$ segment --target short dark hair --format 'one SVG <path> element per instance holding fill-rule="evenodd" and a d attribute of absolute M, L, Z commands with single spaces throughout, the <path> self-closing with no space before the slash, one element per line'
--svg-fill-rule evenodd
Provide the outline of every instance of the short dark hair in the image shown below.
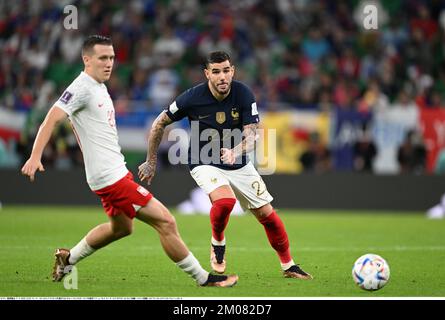
<path fill-rule="evenodd" d="M 84 41 L 82 47 L 82 55 L 86 54 L 87 52 L 91 51 L 96 44 L 107 45 L 112 45 L 112 42 L 111 38 L 105 36 L 97 35 L 89 35 Z"/>
<path fill-rule="evenodd" d="M 225 61 L 229 61 L 229 62 L 232 66 L 232 62 L 229 54 L 223 51 L 213 51 L 215 52 L 211 52 L 207 57 L 205 62 L 205 66 L 206 68 L 210 65 L 208 64 L 216 63 L 220 63 Z"/>

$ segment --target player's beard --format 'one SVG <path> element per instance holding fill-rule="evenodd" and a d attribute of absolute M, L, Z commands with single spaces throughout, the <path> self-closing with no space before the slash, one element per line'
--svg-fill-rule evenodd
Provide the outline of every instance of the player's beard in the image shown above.
<path fill-rule="evenodd" d="M 230 83 L 223 83 L 226 85 L 225 89 L 220 89 L 220 87 L 221 83 L 219 84 L 214 85 L 214 87 L 217 93 L 218 91 L 218 94 L 223 95 L 227 94 L 230 90 Z"/>

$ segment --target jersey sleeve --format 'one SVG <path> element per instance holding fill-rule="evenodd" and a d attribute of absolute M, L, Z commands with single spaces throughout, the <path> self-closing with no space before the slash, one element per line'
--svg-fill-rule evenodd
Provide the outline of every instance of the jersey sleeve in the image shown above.
<path fill-rule="evenodd" d="M 165 111 L 169 117 L 173 122 L 178 121 L 182 119 L 188 115 L 187 109 L 188 111 L 190 91 L 189 89 L 178 96 L 175 101 L 173 101 Z"/>
<path fill-rule="evenodd" d="M 77 111 L 85 107 L 87 104 L 89 97 L 89 91 L 85 87 L 81 85 L 77 85 L 73 83 L 66 89 L 60 97 L 54 104 L 66 112 L 70 116 Z"/>
<path fill-rule="evenodd" d="M 243 125 L 246 125 L 259 122 L 259 116 L 256 103 L 255 98 L 251 90 L 246 86 L 242 86 L 241 88 L 241 92 L 240 97 L 241 97 L 240 102 L 241 108 L 242 106 Z"/>

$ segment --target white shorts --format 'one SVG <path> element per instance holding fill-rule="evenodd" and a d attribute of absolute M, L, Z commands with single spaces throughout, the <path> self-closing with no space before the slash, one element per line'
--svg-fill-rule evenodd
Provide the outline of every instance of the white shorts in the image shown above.
<path fill-rule="evenodd" d="M 243 210 L 259 208 L 271 202 L 273 198 L 267 190 L 265 183 L 251 162 L 241 168 L 236 170 L 226 170 L 218 168 L 214 166 L 206 165 L 200 165 L 194 168 L 191 172 L 192 176 L 200 188 L 202 188 L 208 195 L 217 188 L 224 185 L 230 186 L 233 190 Z"/>

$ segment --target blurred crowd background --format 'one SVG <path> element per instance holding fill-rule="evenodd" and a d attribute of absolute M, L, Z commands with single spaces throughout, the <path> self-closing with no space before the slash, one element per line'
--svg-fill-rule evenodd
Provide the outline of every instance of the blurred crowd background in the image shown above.
<path fill-rule="evenodd" d="M 29 155 L 36 132 L 47 111 L 67 86 L 83 69 L 80 53 L 84 36 L 91 34 L 100 34 L 112 37 L 116 54 L 114 73 L 107 85 L 115 105 L 122 147 L 130 165 L 143 160 L 146 142 L 146 131 L 154 117 L 185 89 L 203 81 L 203 58 L 208 52 L 221 49 L 230 53 L 236 66 L 235 78 L 248 84 L 254 90 L 264 128 L 277 129 L 277 172 L 291 173 L 344 171 L 386 174 L 437 174 L 445 172 L 445 103 L 445 1 L 400 0 L 372 1 L 378 8 L 379 30 L 368 31 L 363 28 L 360 11 L 368 1 L 250 0 L 207 1 L 203 0 L 54 1 L 0 0 L 0 167 L 18 168 Z M 82 165 L 82 156 L 70 128 L 67 123 L 58 129 L 44 155 L 44 166 L 66 169 Z M 78 29 L 64 29 L 65 5 L 74 5 L 78 10 Z M 165 142 L 161 154 L 160 166 L 169 167 L 166 155 L 169 142 Z"/>

